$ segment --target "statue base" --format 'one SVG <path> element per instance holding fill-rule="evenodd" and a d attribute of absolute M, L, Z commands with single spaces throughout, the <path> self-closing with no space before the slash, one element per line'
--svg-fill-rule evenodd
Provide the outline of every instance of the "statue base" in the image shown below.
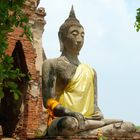
<path fill-rule="evenodd" d="M 34 140 L 99 140 L 98 136 L 47 136 L 43 138 L 37 138 Z M 130 136 L 128 137 L 121 137 L 117 136 L 119 137 L 115 136 L 116 137 L 111 136 L 107 136 L 105 137 L 104 135 L 103 140 L 140 140 L 140 132 L 134 132 L 136 133 L 132 133 L 130 138 Z"/>

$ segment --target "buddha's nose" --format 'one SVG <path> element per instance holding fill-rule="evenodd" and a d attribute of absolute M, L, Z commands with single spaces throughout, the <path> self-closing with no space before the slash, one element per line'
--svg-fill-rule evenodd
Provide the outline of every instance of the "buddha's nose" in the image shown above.
<path fill-rule="evenodd" d="M 81 41 L 77 41 L 76 44 L 79 45 L 83 42 Z"/>
<path fill-rule="evenodd" d="M 76 42 L 78 46 L 79 45 L 82 43 L 83 39 L 81 36 L 77 36 Z"/>

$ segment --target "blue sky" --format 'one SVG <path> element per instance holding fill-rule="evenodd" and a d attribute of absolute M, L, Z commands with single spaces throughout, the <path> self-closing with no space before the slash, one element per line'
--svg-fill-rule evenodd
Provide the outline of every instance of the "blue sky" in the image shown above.
<path fill-rule="evenodd" d="M 85 31 L 85 40 L 84 45 L 79 56 L 79 58 L 82 62 L 90 64 L 97 71 L 98 81 L 98 100 L 99 106 L 104 114 L 105 118 L 115 118 L 122 119 L 126 121 L 131 121 L 136 124 L 140 126 L 140 32 L 137 33 L 134 27 L 135 18 L 136 14 L 136 9 L 140 7 L 140 0 L 76 0 L 41 0 L 39 7 L 44 7 L 47 14 L 45 18 L 47 23 L 44 32 L 42 42 L 43 40 L 43 47 L 46 53 L 47 58 L 52 58 L 60 56 L 59 43 L 57 35 L 60 26 L 68 16 L 73 3 L 76 15 L 76 16 L 84 27 Z"/>

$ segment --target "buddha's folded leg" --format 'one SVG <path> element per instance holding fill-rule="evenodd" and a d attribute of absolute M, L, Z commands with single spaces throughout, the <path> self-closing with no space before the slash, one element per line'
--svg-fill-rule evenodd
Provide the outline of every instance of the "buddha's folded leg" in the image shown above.
<path fill-rule="evenodd" d="M 76 118 L 67 116 L 66 117 L 62 117 L 54 119 L 48 129 L 48 136 L 68 136 L 73 135 L 77 132 L 78 126 L 78 122 Z"/>
<path fill-rule="evenodd" d="M 93 129 L 85 131 L 78 133 L 78 135 L 96 135 L 98 134 L 98 130 L 100 129 L 103 135 L 105 136 L 109 136 L 124 137 L 129 137 L 133 136 L 131 134 L 136 131 L 135 125 L 133 123 L 129 122 L 117 122 L 119 123 L 115 123 L 107 125 L 104 126 L 99 128 L 99 129 L 97 128 L 98 129 Z"/>
<path fill-rule="evenodd" d="M 103 127 L 105 125 L 104 121 L 99 120 L 101 121 L 97 120 L 86 120 L 85 123 L 85 130 L 94 129 L 101 127 Z"/>

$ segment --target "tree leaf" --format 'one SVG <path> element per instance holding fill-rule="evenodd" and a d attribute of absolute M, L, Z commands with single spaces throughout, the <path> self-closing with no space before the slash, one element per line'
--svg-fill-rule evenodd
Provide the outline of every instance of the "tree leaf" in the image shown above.
<path fill-rule="evenodd" d="M 14 99 L 17 100 L 19 99 L 19 95 L 15 93 L 14 94 Z"/>
<path fill-rule="evenodd" d="M 0 98 L 1 100 L 4 96 L 3 87 L 0 86 Z"/>

